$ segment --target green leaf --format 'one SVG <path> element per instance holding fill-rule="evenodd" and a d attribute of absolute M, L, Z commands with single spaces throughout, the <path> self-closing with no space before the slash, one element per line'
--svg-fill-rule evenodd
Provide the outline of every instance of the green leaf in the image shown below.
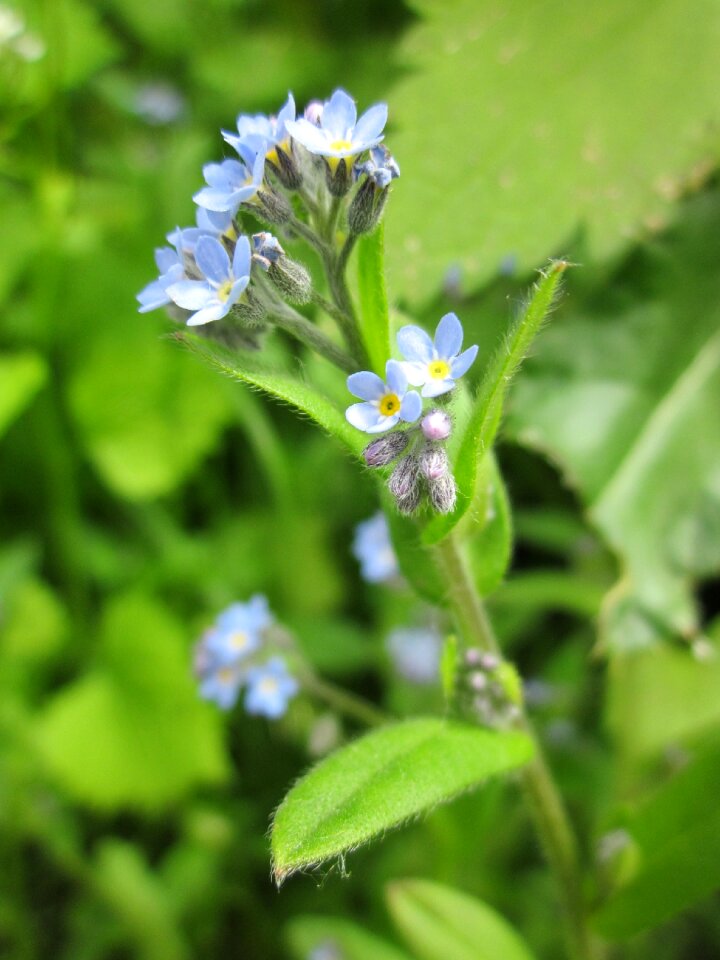
<path fill-rule="evenodd" d="M 499 427 L 505 398 L 509 385 L 548 315 L 558 294 L 561 277 L 568 265 L 565 261 L 554 261 L 536 284 L 526 305 L 513 324 L 505 340 L 488 365 L 475 397 L 469 417 L 463 429 L 454 468 L 458 491 L 457 507 L 448 516 L 437 516 L 428 523 L 423 536 L 425 543 L 435 543 L 447 536 L 469 508 L 475 494 L 479 465 L 492 447 Z"/>
<path fill-rule="evenodd" d="M 414 519 L 399 514 L 396 507 L 389 494 L 385 493 L 385 511 L 393 545 L 401 572 L 419 596 L 431 604 L 441 606 L 447 605 L 447 597 L 441 573 L 432 552 L 423 544 L 420 527 Z"/>
<path fill-rule="evenodd" d="M 384 251 L 384 228 L 382 221 L 375 231 L 361 236 L 358 242 L 358 285 L 362 333 L 366 348 L 374 371 L 384 378 L 386 361 L 392 357 L 390 338 L 390 322 L 385 280 Z"/>
<path fill-rule="evenodd" d="M 417 303 L 438 290 L 450 263 L 462 266 L 471 288 L 493 276 L 504 259 L 512 255 L 523 273 L 564 247 L 581 226 L 592 259 L 606 258 L 624 250 L 638 225 L 665 218 L 695 166 L 716 157 L 712 139 L 720 107 L 720 88 L 717 83 L 717 37 L 720 26 L 720 9 L 714 0 L 641 0 L 629 6 L 625 0 L 606 0 L 589 19 L 584 5 L 569 6 L 560 0 L 531 5 L 521 0 L 456 0 L 451 9 L 430 0 L 412 0 L 419 17 L 400 48 L 401 79 L 389 95 L 395 127 L 388 141 L 404 172 L 389 203 L 386 218 L 389 271 L 397 294 Z"/>
<path fill-rule="evenodd" d="M 196 783 L 221 781 L 226 772 L 217 711 L 199 700 L 190 672 L 183 631 L 163 607 L 143 597 L 130 595 L 116 599 L 106 611 L 101 633 L 101 662 L 85 675 L 56 694 L 36 722 L 35 739 L 51 772 L 72 796 L 105 810 L 129 807 L 157 810 L 174 801 Z"/>
<path fill-rule="evenodd" d="M 621 887 L 597 913 L 596 922 L 599 931 L 608 939 L 626 939 L 659 924 L 720 887 L 720 811 L 716 802 L 720 791 L 720 746 L 716 745 L 697 756 L 638 809 L 625 825 L 633 847 L 633 858 L 636 868 Z"/>
<path fill-rule="evenodd" d="M 290 405 L 337 438 L 357 456 L 365 445 L 363 438 L 347 421 L 343 413 L 322 394 L 296 376 L 277 370 L 258 358 L 246 353 L 232 352 L 211 342 L 186 333 L 175 334 L 175 339 L 225 375 L 265 392 L 274 398 Z"/>
<path fill-rule="evenodd" d="M 483 597 L 487 597 L 501 584 L 510 563 L 512 552 L 512 520 L 507 492 L 492 450 L 481 462 L 475 500 L 470 511 L 476 520 L 470 528 L 469 547 L 469 557 L 477 589 Z"/>
<path fill-rule="evenodd" d="M 630 280 L 627 274 L 584 304 L 573 300 L 574 313 L 565 314 L 539 342 L 537 352 L 514 389 L 506 430 L 519 442 L 543 451 L 560 466 L 568 483 L 577 490 L 595 527 L 619 556 L 623 577 L 606 603 L 602 623 L 604 638 L 614 649 L 637 648 L 673 634 L 691 638 L 700 627 L 692 582 L 720 570 L 720 437 L 716 424 L 720 403 L 720 255 L 706 239 L 720 231 L 720 196 L 716 191 L 689 201 L 678 228 L 635 255 Z"/>
<path fill-rule="evenodd" d="M 294 917 L 287 927 L 286 936 L 293 957 L 297 960 L 308 960 L 323 948 L 334 949 L 342 960 L 411 960 L 402 950 L 349 921 L 338 917 L 308 915 Z"/>
<path fill-rule="evenodd" d="M 519 935 L 501 915 L 478 899 L 449 887 L 425 880 L 408 879 L 392 882 L 387 889 L 387 901 L 395 923 L 409 945 L 420 960 L 534 960 L 530 950 Z"/>
<path fill-rule="evenodd" d="M 324 759 L 293 787 L 276 812 L 271 835 L 274 875 L 279 883 L 294 872 L 339 856 L 451 798 L 495 774 L 511 770 L 530 759 L 533 744 L 521 733 L 500 733 L 433 718 L 408 720 L 370 733 Z"/>
<path fill-rule="evenodd" d="M 11 355 L 7 354 L 0 356 L 0 436 L 31 401 L 34 396 L 42 387 L 47 377 L 47 367 L 41 355 L 29 352 Z"/>

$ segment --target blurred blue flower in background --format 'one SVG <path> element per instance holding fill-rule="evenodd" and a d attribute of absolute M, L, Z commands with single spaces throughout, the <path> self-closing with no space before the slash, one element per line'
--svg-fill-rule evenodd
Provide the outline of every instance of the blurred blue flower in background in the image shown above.
<path fill-rule="evenodd" d="M 297 681 L 289 672 L 284 660 L 279 657 L 273 657 L 263 665 L 250 668 L 247 672 L 246 678 L 248 686 L 244 703 L 246 711 L 251 714 L 261 715 L 271 719 L 277 719 L 286 712 L 289 700 L 298 692 L 299 686 Z"/>
<path fill-rule="evenodd" d="M 475 360 L 479 346 L 473 345 L 460 354 L 463 338 L 463 327 L 455 313 L 448 313 L 442 317 L 436 329 L 434 342 L 422 328 L 414 325 L 403 326 L 398 332 L 397 339 L 399 348 L 406 361 L 402 366 L 409 382 L 415 386 L 422 386 L 422 396 L 435 397 L 453 389 L 456 380 L 466 372 Z"/>
<path fill-rule="evenodd" d="M 442 646 L 442 638 L 436 630 L 428 628 L 397 628 L 388 635 L 386 642 L 387 650 L 398 673 L 410 682 L 418 684 L 430 684 L 438 681 Z"/>
<path fill-rule="evenodd" d="M 399 566 L 391 541 L 387 520 L 383 512 L 379 512 L 356 526 L 352 547 L 352 552 L 360 564 L 362 578 L 369 582 L 380 582 L 393 579 L 399 575 Z"/>

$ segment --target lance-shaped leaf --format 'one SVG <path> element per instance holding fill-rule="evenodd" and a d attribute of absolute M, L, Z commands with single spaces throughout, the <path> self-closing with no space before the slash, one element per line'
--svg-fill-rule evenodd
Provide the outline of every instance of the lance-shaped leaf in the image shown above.
<path fill-rule="evenodd" d="M 455 478 L 458 486 L 457 506 L 450 515 L 436 517 L 428 523 L 424 533 L 425 542 L 434 543 L 444 538 L 453 528 L 467 511 L 475 494 L 479 463 L 492 447 L 499 427 L 508 386 L 526 355 L 533 340 L 541 328 L 558 294 L 561 277 L 568 264 L 564 261 L 553 261 L 537 282 L 525 307 L 515 321 L 503 343 L 491 361 L 479 386 L 470 415 L 464 427 L 454 465 Z"/>
<path fill-rule="evenodd" d="M 407 879 L 394 882 L 387 888 L 387 901 L 395 923 L 410 947 L 420 960 L 533 960 L 533 955 L 520 936 L 501 915 L 481 901 L 467 894 L 446 886 L 424 880 Z"/>
<path fill-rule="evenodd" d="M 384 230 L 382 222 L 374 232 L 361 236 L 358 242 L 358 287 L 363 339 L 374 371 L 379 375 L 384 376 L 386 362 L 391 356 L 389 310 L 385 282 L 384 253 Z"/>
<path fill-rule="evenodd" d="M 274 876 L 279 883 L 294 872 L 343 855 L 387 831 L 474 786 L 493 775 L 516 768 L 531 758 L 533 748 L 530 739 L 522 733 L 492 731 L 436 718 L 418 718 L 389 726 L 364 736 L 321 761 L 293 787 L 275 814 L 271 838 Z"/>
<path fill-rule="evenodd" d="M 322 956 L 322 949 L 327 948 L 329 956 L 335 957 L 334 950 L 342 960 L 410 960 L 407 954 L 397 947 L 343 918 L 311 915 L 293 917 L 287 929 L 286 938 L 290 947 L 292 957 L 296 960 L 307 960 L 317 953 L 318 957 Z"/>
<path fill-rule="evenodd" d="M 44 360 L 38 354 L 28 352 L 0 356 L 0 435 L 6 429 L 32 399 L 46 379 L 47 371 Z"/>
<path fill-rule="evenodd" d="M 175 339 L 225 375 L 263 391 L 274 398 L 290 405 L 311 419 L 330 434 L 338 439 L 355 454 L 359 454 L 365 444 L 362 437 L 347 421 L 343 413 L 326 397 L 307 383 L 292 374 L 271 366 L 260 359 L 245 353 L 233 352 L 199 337 L 182 332 L 175 335 Z"/>

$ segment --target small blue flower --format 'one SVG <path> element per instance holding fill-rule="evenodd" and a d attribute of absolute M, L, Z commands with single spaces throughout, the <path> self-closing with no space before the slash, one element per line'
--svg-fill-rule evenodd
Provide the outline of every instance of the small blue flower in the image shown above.
<path fill-rule="evenodd" d="M 203 174 L 208 185 L 195 194 L 193 198 L 198 205 L 210 211 L 235 213 L 242 203 L 251 201 L 262 187 L 264 173 L 265 157 L 263 148 L 264 140 L 254 144 L 257 150 L 248 143 L 239 145 L 243 151 L 243 162 L 233 159 L 227 159 L 220 163 L 206 164 L 203 168 Z"/>
<path fill-rule="evenodd" d="M 392 180 L 400 176 L 400 168 L 388 149 L 381 144 L 370 149 L 369 158 L 364 163 L 355 165 L 354 170 L 356 179 L 364 173 L 375 185 L 379 189 L 383 190 L 387 188 Z"/>
<path fill-rule="evenodd" d="M 234 242 L 238 235 L 234 225 L 232 211 L 219 212 L 211 211 L 199 206 L 196 211 L 196 227 L 179 228 L 167 234 L 168 241 L 181 249 L 183 253 L 194 254 L 197 241 L 204 235 L 213 236 L 219 239 L 224 236 Z"/>
<path fill-rule="evenodd" d="M 408 391 L 407 379 L 400 361 L 388 360 L 386 364 L 386 382 L 372 372 L 364 371 L 350 375 L 347 380 L 348 389 L 355 396 L 366 402 L 351 405 L 346 411 L 346 418 L 356 428 L 368 433 L 378 433 L 391 429 L 401 420 L 413 423 L 419 416 L 422 409 L 422 400 L 415 391 Z"/>
<path fill-rule="evenodd" d="M 237 119 L 238 135 L 223 130 L 224 140 L 242 155 L 241 149 L 249 142 L 256 144 L 258 140 L 263 140 L 265 144 L 263 152 L 269 159 L 277 164 L 277 150 L 282 149 L 287 153 L 289 149 L 290 134 L 286 127 L 286 122 L 295 120 L 296 110 L 294 98 L 290 92 L 287 101 L 276 116 L 269 117 L 262 114 L 252 116 L 240 114 Z"/>
<path fill-rule="evenodd" d="M 360 564 L 362 577 L 369 582 L 380 582 L 390 580 L 399 575 L 398 562 L 391 541 L 386 516 L 380 511 L 356 526 L 352 547 L 352 552 Z"/>
<path fill-rule="evenodd" d="M 267 271 L 270 267 L 272 263 L 276 263 L 285 252 L 277 239 L 271 234 L 267 232 L 261 232 L 251 236 L 253 251 L 253 259 L 263 270 Z"/>
<path fill-rule="evenodd" d="M 256 595 L 246 603 L 235 603 L 219 614 L 212 629 L 207 632 L 203 640 L 203 645 L 211 662 L 218 667 L 233 665 L 244 659 L 260 647 L 262 640 L 262 631 L 266 629 L 272 621 L 266 598 L 260 595 Z"/>
<path fill-rule="evenodd" d="M 460 354 L 463 337 L 462 325 L 455 313 L 448 313 L 441 318 L 436 330 L 434 342 L 430 340 L 428 334 L 418 326 L 408 325 L 401 328 L 397 335 L 398 346 L 406 361 L 403 366 L 407 379 L 413 386 L 422 386 L 422 396 L 427 397 L 436 397 L 454 388 L 456 380 L 467 371 L 476 358 L 479 346 L 473 345 Z"/>
<path fill-rule="evenodd" d="M 286 712 L 288 701 L 298 692 L 299 686 L 296 680 L 289 672 L 284 661 L 278 657 L 274 657 L 262 665 L 249 669 L 246 676 L 248 687 L 244 702 L 246 711 L 251 714 L 260 715 L 276 720 Z"/>
<path fill-rule="evenodd" d="M 439 676 L 442 640 L 437 631 L 430 629 L 408 628 L 397 628 L 388 635 L 386 643 L 388 651 L 396 669 L 401 676 L 413 683 L 420 684 L 428 684 L 436 682 Z"/>
<path fill-rule="evenodd" d="M 217 665 L 200 675 L 199 693 L 203 699 L 214 703 L 223 710 L 230 710 L 236 703 L 244 677 L 243 669 L 236 664 L 222 666 Z"/>
<path fill-rule="evenodd" d="M 188 326 L 195 326 L 218 320 L 227 315 L 232 307 L 240 298 L 250 281 L 251 259 L 249 238 L 242 236 L 238 239 L 231 263 L 223 244 L 216 237 L 203 236 L 198 239 L 195 251 L 195 261 L 205 280 L 181 280 L 168 287 L 168 294 L 177 305 L 193 313 L 187 321 Z"/>
<path fill-rule="evenodd" d="M 292 137 L 305 147 L 310 153 L 325 157 L 332 165 L 344 158 L 353 158 L 378 144 L 383 138 L 383 132 L 387 119 L 387 104 L 377 104 L 368 109 L 358 121 L 355 103 L 345 91 L 338 89 L 323 106 L 318 125 L 303 117 L 294 121 L 286 121 L 286 127 Z"/>
<path fill-rule="evenodd" d="M 136 298 L 140 304 L 139 313 L 146 313 L 172 303 L 167 291 L 172 284 L 184 279 L 185 273 L 181 246 L 179 241 L 181 232 L 178 228 L 174 235 L 178 237 L 178 241 L 175 245 L 174 249 L 166 246 L 155 250 L 155 260 L 160 276 L 145 287 L 138 293 Z"/>

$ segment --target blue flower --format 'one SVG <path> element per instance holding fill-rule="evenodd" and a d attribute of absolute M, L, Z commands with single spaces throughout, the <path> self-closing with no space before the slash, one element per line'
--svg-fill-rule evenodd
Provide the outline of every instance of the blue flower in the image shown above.
<path fill-rule="evenodd" d="M 392 545 L 386 517 L 381 511 L 357 525 L 352 545 L 352 552 L 360 564 L 362 577 L 369 582 L 380 582 L 390 580 L 399 574 L 398 562 Z"/>
<path fill-rule="evenodd" d="M 346 418 L 356 428 L 368 433 L 378 433 L 392 428 L 401 420 L 413 423 L 419 416 L 422 409 L 421 397 L 414 391 L 408 392 L 407 379 L 400 361 L 388 360 L 386 364 L 386 382 L 372 372 L 364 371 L 350 375 L 347 380 L 347 386 L 351 393 L 366 402 L 351 405 L 346 411 Z"/>
<path fill-rule="evenodd" d="M 355 165 L 354 171 L 356 179 L 364 173 L 371 180 L 377 188 L 383 190 L 387 188 L 392 180 L 400 176 L 400 168 L 388 149 L 381 144 L 370 149 L 369 158 L 364 163 Z"/>
<path fill-rule="evenodd" d="M 219 239 L 224 236 L 234 242 L 238 236 L 231 211 L 220 212 L 210 211 L 202 207 L 198 207 L 196 213 L 196 227 L 178 228 L 167 235 L 168 241 L 181 249 L 183 253 L 188 253 L 193 255 L 199 238 L 205 235 L 213 236 Z"/>
<path fill-rule="evenodd" d="M 439 674 L 442 644 L 441 636 L 434 629 L 404 628 L 397 628 L 388 635 L 386 643 L 389 654 L 399 674 L 412 683 L 429 684 L 438 680 Z"/>
<path fill-rule="evenodd" d="M 242 236 L 238 239 L 231 264 L 225 248 L 217 238 L 210 236 L 201 236 L 197 242 L 195 250 L 195 261 L 205 280 L 181 280 L 168 287 L 168 294 L 177 305 L 192 312 L 187 324 L 192 327 L 215 321 L 227 315 L 249 284 L 251 264 L 250 244 L 247 237 Z"/>
<path fill-rule="evenodd" d="M 433 343 L 425 331 L 413 324 L 400 328 L 397 337 L 398 346 L 406 361 L 403 366 L 407 379 L 413 386 L 422 386 L 422 396 L 427 397 L 436 397 L 452 389 L 456 380 L 466 372 L 474 361 L 478 351 L 478 345 L 473 345 L 460 354 L 463 337 L 462 325 L 455 313 L 448 313 L 442 317 L 437 327 Z"/>
<path fill-rule="evenodd" d="M 263 140 L 265 144 L 263 152 L 268 159 L 278 165 L 277 149 L 282 149 L 288 154 L 290 135 L 286 127 L 286 121 L 295 121 L 296 109 L 294 99 L 290 92 L 287 101 L 276 116 L 269 117 L 261 114 L 253 116 L 240 114 L 237 119 L 238 135 L 223 130 L 224 140 L 242 155 L 241 148 L 248 143 L 256 144 L 259 140 Z"/>
<path fill-rule="evenodd" d="M 235 603 L 219 614 L 216 619 L 214 628 L 207 632 L 203 640 L 203 645 L 212 663 L 222 667 L 235 664 L 248 656 L 260 647 L 262 640 L 262 632 L 273 622 L 266 598 L 260 595 L 255 595 L 246 603 Z"/>
<path fill-rule="evenodd" d="M 292 137 L 305 147 L 310 153 L 327 158 L 332 167 L 344 158 L 353 158 L 376 145 L 383 139 L 383 132 L 387 119 L 387 104 L 377 104 L 368 109 L 358 121 L 354 100 L 344 91 L 340 89 L 334 92 L 330 100 L 324 104 L 318 125 L 303 117 L 294 121 L 286 121 L 286 127 Z"/>
<path fill-rule="evenodd" d="M 265 157 L 263 148 L 264 140 L 254 144 L 258 149 L 253 149 L 253 145 L 244 143 L 240 145 L 243 152 L 243 162 L 233 159 L 227 159 L 220 163 L 206 164 L 203 168 L 203 174 L 208 185 L 195 194 L 193 198 L 198 205 L 210 211 L 235 213 L 242 202 L 250 202 L 262 187 L 264 173 Z"/>
<path fill-rule="evenodd" d="M 252 235 L 253 259 L 263 270 L 267 271 L 270 267 L 272 263 L 276 263 L 285 252 L 277 239 L 271 234 L 267 232 L 261 232 Z"/>
<path fill-rule="evenodd" d="M 276 720 L 286 712 L 288 701 L 298 692 L 299 686 L 296 680 L 289 672 L 284 661 L 278 657 L 274 657 L 262 665 L 248 669 L 246 677 L 248 685 L 244 703 L 246 711 L 251 714 L 260 715 Z"/>
<path fill-rule="evenodd" d="M 200 676 L 199 692 L 202 699 L 216 703 L 222 710 L 229 710 L 235 705 L 245 676 L 242 669 L 238 664 L 222 666 L 217 665 Z"/>
<path fill-rule="evenodd" d="M 174 249 L 166 246 L 155 250 L 155 260 L 160 276 L 145 287 L 138 293 L 136 298 L 140 304 L 139 309 L 140 314 L 171 304 L 171 298 L 167 292 L 171 285 L 183 279 L 185 274 L 182 252 L 179 241 Z M 179 236 L 182 232 L 178 229 L 174 235 Z"/>

